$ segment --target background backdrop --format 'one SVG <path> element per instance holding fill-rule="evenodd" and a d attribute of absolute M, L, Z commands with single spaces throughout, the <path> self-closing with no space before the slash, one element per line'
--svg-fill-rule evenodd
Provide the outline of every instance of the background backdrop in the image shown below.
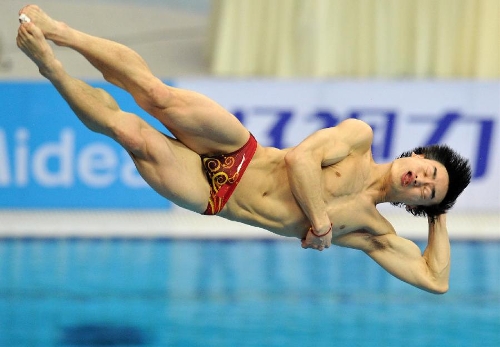
<path fill-rule="evenodd" d="M 384 0 L 248 1 L 201 0 L 181 1 L 72 1 L 40 1 L 39 5 L 55 18 L 66 21 L 78 29 L 124 43 L 143 55 L 154 73 L 173 85 L 196 90 L 212 97 L 239 117 L 263 145 L 286 147 L 295 145 L 311 132 L 350 117 L 363 119 L 372 125 L 375 133 L 373 151 L 376 161 L 389 161 L 405 150 L 431 143 L 447 143 L 469 158 L 473 166 L 473 180 L 450 216 L 450 236 L 460 238 L 499 238 L 500 210 L 498 122 L 500 111 L 499 0 L 388 1 Z M 82 126 L 52 87 L 39 76 L 34 66 L 15 45 L 18 10 L 26 4 L 20 1 L 3 1 L 0 24 L 0 103 L 1 107 L 0 142 L 0 231 L 5 234 L 39 234 L 41 229 L 53 231 L 55 219 L 58 232 L 88 234 L 90 230 L 103 232 L 103 225 L 113 225 L 107 232 L 143 233 L 142 224 L 152 234 L 175 235 L 184 233 L 219 236 L 231 231 L 232 225 L 217 218 L 207 219 L 182 211 L 153 193 L 140 178 L 123 150 L 107 139 L 91 133 Z M 103 82 L 101 76 L 88 62 L 70 50 L 54 47 L 57 56 L 71 73 L 111 92 L 124 110 L 142 114 L 148 121 L 153 120 L 137 107 L 129 96 Z M 391 207 L 381 207 L 401 232 L 424 238 L 425 222 L 411 218 Z M 259 230 L 242 226 L 245 235 L 268 235 Z M 98 217 L 106 213 L 110 216 L 107 224 Z"/>

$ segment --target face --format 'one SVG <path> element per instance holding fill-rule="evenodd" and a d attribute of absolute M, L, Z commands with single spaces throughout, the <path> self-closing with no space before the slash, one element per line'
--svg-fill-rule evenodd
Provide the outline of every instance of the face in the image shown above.
<path fill-rule="evenodd" d="M 417 155 L 413 152 L 411 157 L 396 159 L 397 164 L 393 168 L 393 184 L 398 196 L 399 201 L 411 206 L 428 206 L 438 204 L 443 200 L 447 192 L 449 183 L 449 178 L 446 168 L 440 163 L 434 160 L 426 159 L 421 155 Z"/>

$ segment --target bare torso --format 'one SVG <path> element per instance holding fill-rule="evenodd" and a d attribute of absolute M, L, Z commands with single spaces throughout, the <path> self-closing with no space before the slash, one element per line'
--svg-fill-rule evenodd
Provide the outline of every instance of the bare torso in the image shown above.
<path fill-rule="evenodd" d="M 306 235 L 310 223 L 297 202 L 290 187 L 284 159 L 287 150 L 259 146 L 257 152 L 235 191 L 220 215 L 223 217 L 266 229 L 283 236 L 302 238 Z M 386 220 L 377 212 L 373 199 L 367 194 L 366 185 L 366 179 L 373 164 L 371 152 L 367 152 L 360 155 L 354 155 L 346 158 L 340 162 L 323 168 L 322 173 L 323 198 L 327 206 L 329 216 L 333 224 L 333 236 L 339 236 L 359 229 L 370 230 L 369 226 Z"/>

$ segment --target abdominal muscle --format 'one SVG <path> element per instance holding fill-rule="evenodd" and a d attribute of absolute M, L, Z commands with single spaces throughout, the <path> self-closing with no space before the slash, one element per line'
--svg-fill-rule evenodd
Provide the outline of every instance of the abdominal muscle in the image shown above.
<path fill-rule="evenodd" d="M 294 197 L 289 186 L 287 174 L 283 158 L 286 151 L 270 148 L 264 148 L 259 146 L 253 159 L 245 172 L 233 194 L 219 215 L 225 218 L 265 229 L 282 236 L 304 238 L 310 224 Z"/>
<path fill-rule="evenodd" d="M 225 218 L 268 230 L 281 236 L 302 238 L 305 237 L 308 228 L 310 224 L 306 217 L 294 199 L 282 199 L 278 197 L 281 195 L 274 192 L 264 195 L 256 191 L 255 187 L 248 190 L 238 186 L 239 194 L 234 194 L 219 215 Z"/>

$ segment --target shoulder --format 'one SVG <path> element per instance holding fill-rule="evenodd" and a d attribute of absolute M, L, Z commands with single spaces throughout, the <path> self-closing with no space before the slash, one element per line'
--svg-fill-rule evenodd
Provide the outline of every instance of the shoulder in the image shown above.
<path fill-rule="evenodd" d="M 371 150 L 371 146 L 373 141 L 373 132 L 371 127 L 366 123 L 357 119 L 347 119 L 333 127 L 323 129 L 317 132 L 317 142 L 328 147 L 330 147 L 334 150 L 338 150 L 339 146 L 344 146 L 348 153 L 352 153 L 356 152 L 360 153 L 364 153 Z"/>
<path fill-rule="evenodd" d="M 373 139 L 373 131 L 371 127 L 366 123 L 362 121 L 357 119 L 349 118 L 332 127 L 322 129 L 313 134 L 312 137 L 318 137 L 328 138 L 333 140 L 337 140 L 341 139 L 347 142 L 370 142 L 370 146 Z"/>
<path fill-rule="evenodd" d="M 373 138 L 373 131 L 371 127 L 367 123 L 357 119 L 350 118 L 343 121 L 336 126 L 337 129 L 345 134 L 347 137 L 355 139 L 358 141 L 367 141 L 371 142 Z"/>

